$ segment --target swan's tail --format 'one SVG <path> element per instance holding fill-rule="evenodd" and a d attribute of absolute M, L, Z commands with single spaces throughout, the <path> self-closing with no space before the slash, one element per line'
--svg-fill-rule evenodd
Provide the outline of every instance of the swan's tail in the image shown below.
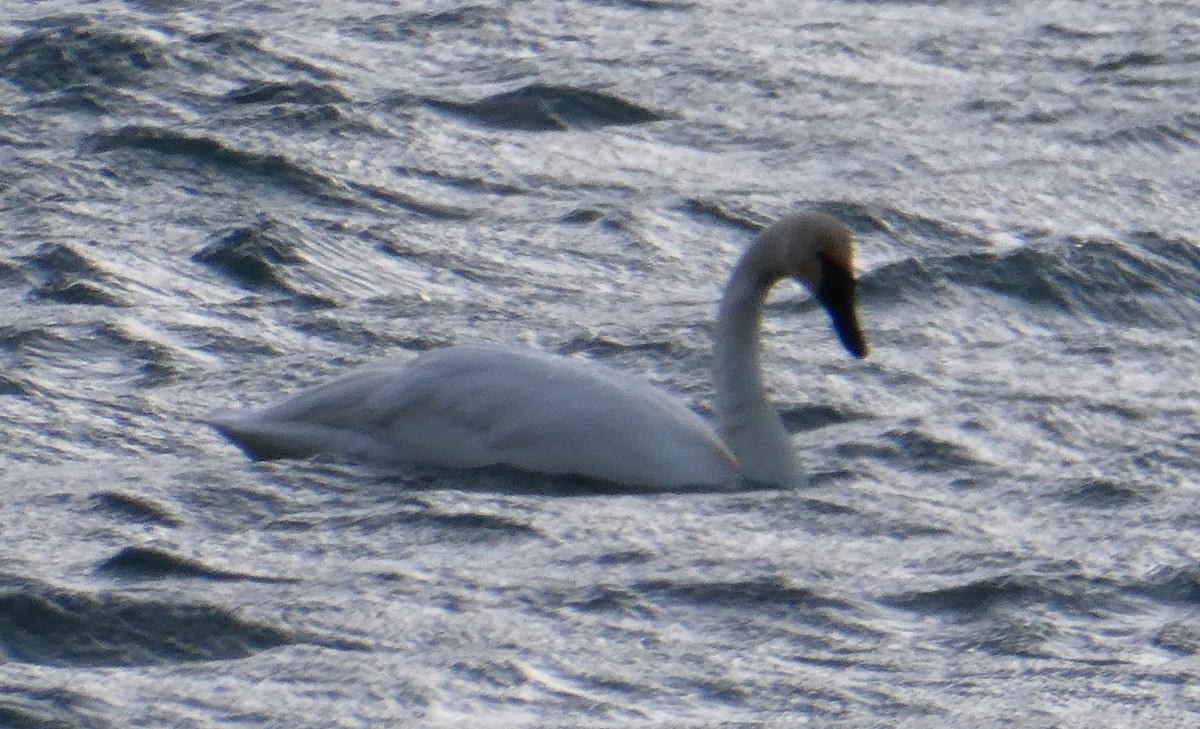
<path fill-rule="evenodd" d="M 208 424 L 241 449 L 251 458 L 257 460 L 271 460 L 285 458 L 304 457 L 319 452 L 309 447 L 314 444 L 300 441 L 291 433 L 288 424 L 265 423 L 255 420 L 251 414 L 235 411 L 219 411 L 211 414 L 207 420 Z"/>
<path fill-rule="evenodd" d="M 379 445 L 372 440 L 345 430 L 317 424 L 267 419 L 252 411 L 220 410 L 209 415 L 206 422 L 255 460 L 272 460 L 290 458 L 303 458 L 324 453 L 358 454 L 379 457 Z"/>

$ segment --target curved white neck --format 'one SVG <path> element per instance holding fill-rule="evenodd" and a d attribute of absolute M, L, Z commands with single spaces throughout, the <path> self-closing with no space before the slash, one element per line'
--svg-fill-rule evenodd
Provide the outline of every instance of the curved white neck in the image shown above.
<path fill-rule="evenodd" d="M 768 400 L 760 363 L 760 330 L 763 311 L 768 292 L 784 275 L 778 264 L 777 249 L 771 237 L 759 240 L 744 253 L 731 275 L 720 304 L 716 335 L 714 383 L 716 389 L 718 429 L 722 438 L 740 463 L 744 474 L 751 481 L 792 486 L 800 479 L 800 471 L 790 441 L 777 413 Z"/>

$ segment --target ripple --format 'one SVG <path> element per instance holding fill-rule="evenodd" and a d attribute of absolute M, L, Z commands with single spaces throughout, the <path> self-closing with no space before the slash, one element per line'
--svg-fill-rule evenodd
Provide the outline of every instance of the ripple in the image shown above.
<path fill-rule="evenodd" d="M 62 304 L 117 307 L 126 305 L 122 300 L 95 282 L 74 280 L 69 277 L 54 277 L 31 290 L 30 299 Z"/>
<path fill-rule="evenodd" d="M 606 676 L 597 676 L 594 671 L 574 672 L 568 669 L 555 668 L 552 664 L 544 666 L 521 660 L 484 660 L 466 658 L 449 665 L 450 672 L 460 681 L 472 687 L 483 687 L 510 696 L 521 696 L 520 701 L 555 702 L 564 716 L 588 716 L 594 718 L 605 718 L 610 715 L 645 718 L 644 712 L 626 704 L 620 699 L 628 699 L 629 682 L 619 679 L 611 680 Z M 610 695 L 615 691 L 616 697 Z"/>
<path fill-rule="evenodd" d="M 1111 35 L 1111 31 L 1100 30 L 1090 27 L 1075 27 L 1062 22 L 1052 22 L 1042 26 L 1039 30 L 1046 35 L 1064 39 L 1070 41 L 1083 41 L 1099 39 Z"/>
<path fill-rule="evenodd" d="M 688 198 L 681 207 L 683 211 L 694 217 L 727 226 L 743 232 L 760 233 L 765 227 L 765 222 L 738 210 L 732 209 L 725 201 L 694 198 Z"/>
<path fill-rule="evenodd" d="M 36 326 L 32 327 L 17 327 L 9 325 L 0 325 L 0 351 L 11 355 L 15 355 L 39 353 L 47 349 L 67 346 L 67 342 L 52 328 Z"/>
<path fill-rule="evenodd" d="M 0 286 L 19 285 L 26 281 L 20 266 L 14 262 L 0 259 Z"/>
<path fill-rule="evenodd" d="M 632 549 L 612 552 L 606 552 L 599 555 L 594 560 L 596 565 L 630 565 L 645 564 L 650 562 L 658 556 L 653 551 Z"/>
<path fill-rule="evenodd" d="M 946 641 L 963 649 L 979 650 L 992 655 L 1026 658 L 1050 658 L 1055 656 L 1050 643 L 1056 635 L 1054 627 L 1047 621 L 1034 616 L 1020 615 L 1007 615 L 986 621 L 980 625 Z"/>

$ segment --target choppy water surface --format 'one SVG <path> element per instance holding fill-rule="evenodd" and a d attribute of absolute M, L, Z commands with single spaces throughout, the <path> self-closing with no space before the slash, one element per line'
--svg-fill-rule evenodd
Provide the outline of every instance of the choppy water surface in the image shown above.
<path fill-rule="evenodd" d="M 687 2 L 358 3 L 6 3 L 0 16 L 0 638 L 0 726 L 797 726 L 1190 726 L 1200 705 L 1200 486 L 1197 482 L 1200 284 L 1195 205 L 1200 188 L 1200 13 L 1192 3 L 1089 2 L 700 4 Z M 520 477 L 380 472 L 336 460 L 255 464 L 199 422 L 210 409 L 263 402 L 363 363 L 471 339 L 521 343 L 638 372 L 707 408 L 711 318 L 728 265 L 761 224 L 798 207 L 834 212 L 856 230 L 870 359 L 852 362 L 800 290 L 783 290 L 768 310 L 770 382 L 813 478 L 806 488 L 731 494 L 555 494 Z"/>

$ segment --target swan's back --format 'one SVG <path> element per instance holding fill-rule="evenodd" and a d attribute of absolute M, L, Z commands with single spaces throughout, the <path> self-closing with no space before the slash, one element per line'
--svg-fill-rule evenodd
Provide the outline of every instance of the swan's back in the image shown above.
<path fill-rule="evenodd" d="M 257 457 L 287 457 L 332 452 L 379 460 L 400 461 L 464 468 L 504 465 L 533 472 L 576 475 L 628 485 L 665 488 L 734 486 L 740 482 L 736 461 L 704 420 L 672 397 L 639 379 L 591 362 L 492 345 L 468 345 L 427 352 L 409 363 L 359 370 L 263 410 L 214 415 L 212 425 Z"/>

